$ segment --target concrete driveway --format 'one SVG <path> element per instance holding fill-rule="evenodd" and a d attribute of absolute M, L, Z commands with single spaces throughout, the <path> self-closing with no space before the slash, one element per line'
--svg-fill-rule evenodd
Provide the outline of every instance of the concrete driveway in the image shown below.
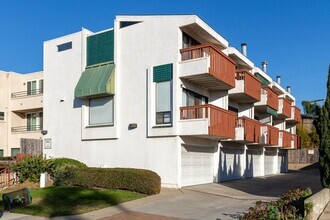
<path fill-rule="evenodd" d="M 238 180 L 217 184 L 216 183 L 183 188 L 182 190 L 174 189 L 163 189 L 160 194 L 143 198 L 118 205 L 76 216 L 69 216 L 52 218 L 55 220 L 87 220 L 91 219 L 114 220 L 120 219 L 123 220 L 136 219 L 161 220 L 184 219 L 237 219 L 241 214 L 245 212 L 259 200 L 267 201 L 276 199 L 290 189 L 297 187 L 302 188 L 311 187 L 312 191 L 316 192 L 323 188 L 320 183 L 319 170 L 316 168 L 307 170 L 294 171 L 284 174 L 248 179 Z M 0 219 L 31 220 L 45 220 L 49 218 L 22 215 L 10 213 L 6 213 Z"/>
<path fill-rule="evenodd" d="M 133 211 L 172 217 L 190 219 L 237 219 L 241 214 L 245 212 L 259 200 L 267 201 L 275 199 L 290 189 L 297 187 L 302 188 L 310 187 L 314 193 L 322 189 L 318 169 L 309 169 L 311 170 L 291 171 L 289 173 L 264 177 L 232 181 L 219 184 L 215 183 L 184 188 L 168 198 L 134 208 Z"/>

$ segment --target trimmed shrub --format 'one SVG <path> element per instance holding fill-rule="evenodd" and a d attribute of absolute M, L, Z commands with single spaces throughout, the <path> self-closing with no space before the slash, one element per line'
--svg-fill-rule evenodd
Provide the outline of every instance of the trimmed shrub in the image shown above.
<path fill-rule="evenodd" d="M 87 168 L 87 166 L 83 163 L 79 161 L 69 158 L 54 158 L 46 161 L 46 169 L 47 173 L 51 175 L 53 178 L 54 174 L 55 170 L 56 170 L 66 165 L 73 166 L 71 167 L 83 168 Z"/>
<path fill-rule="evenodd" d="M 29 156 L 24 158 L 24 160 L 13 165 L 12 169 L 18 173 L 19 181 L 21 182 L 25 182 L 23 181 L 28 180 L 32 182 L 39 182 L 41 173 L 45 172 L 46 168 L 46 162 L 43 158 L 42 156 Z"/>
<path fill-rule="evenodd" d="M 241 218 L 243 220 L 249 220 L 262 219 L 266 220 L 270 219 L 285 220 L 289 220 L 304 219 L 304 211 L 309 212 L 313 204 L 304 207 L 304 200 L 313 194 L 310 188 L 303 190 L 297 188 L 292 190 L 285 194 L 277 201 L 265 202 L 260 201 L 256 202 L 256 206 L 249 208 L 249 212 L 244 214 Z"/>
<path fill-rule="evenodd" d="M 81 187 L 96 188 L 117 189 L 124 190 L 133 191 L 145 194 L 156 194 L 160 192 L 161 181 L 159 175 L 149 170 L 138 169 L 124 168 L 77 168 L 70 166 L 64 166 L 54 172 L 54 184 L 62 186 L 76 186 Z"/>

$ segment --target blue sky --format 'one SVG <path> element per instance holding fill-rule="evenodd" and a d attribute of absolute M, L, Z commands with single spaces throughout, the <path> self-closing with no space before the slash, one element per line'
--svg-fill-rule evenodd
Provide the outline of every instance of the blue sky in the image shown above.
<path fill-rule="evenodd" d="M 1 29 L 0 40 L 0 70 L 24 73 L 42 70 L 43 54 L 43 42 L 58 37 L 78 31 L 83 27 L 93 31 L 98 31 L 112 27 L 115 16 L 125 14 L 196 14 L 228 40 L 231 46 L 239 48 L 242 42 L 246 42 L 248 46 L 248 56 L 258 67 L 263 59 L 268 61 L 268 73 L 273 78 L 281 74 L 283 87 L 290 85 L 292 92 L 297 98 L 298 107 L 302 101 L 321 98 L 325 98 L 328 67 L 330 63 L 330 0 L 275 0 L 271 1 L 263 0 L 230 0 L 226 1 L 218 0 L 199 1 L 175 0 L 96 0 L 92 1 L 78 0 L 51 0 L 47 1 L 39 0 L 0 0 L 0 25 Z"/>

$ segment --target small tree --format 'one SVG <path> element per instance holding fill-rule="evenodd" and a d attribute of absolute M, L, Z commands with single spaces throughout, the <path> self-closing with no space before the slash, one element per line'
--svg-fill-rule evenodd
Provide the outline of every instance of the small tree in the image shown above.
<path fill-rule="evenodd" d="M 323 186 L 329 188 L 330 186 L 330 116 L 330 64 L 329 66 L 328 74 L 327 89 L 327 94 L 326 98 L 325 103 L 320 112 L 318 127 L 319 134 L 320 140 L 320 146 L 319 150 L 320 154 L 320 166 L 321 182 Z"/>

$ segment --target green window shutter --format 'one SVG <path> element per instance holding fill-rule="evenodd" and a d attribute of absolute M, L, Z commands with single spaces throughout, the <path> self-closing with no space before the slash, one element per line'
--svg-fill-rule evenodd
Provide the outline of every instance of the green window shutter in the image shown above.
<path fill-rule="evenodd" d="M 114 60 L 114 30 L 110 30 L 99 34 L 97 34 L 87 37 L 87 66 L 112 61 Z"/>
<path fill-rule="evenodd" d="M 261 85 L 264 86 L 268 86 L 270 82 L 262 76 L 261 75 L 257 73 L 256 76 L 257 78 L 261 80 Z"/>
<path fill-rule="evenodd" d="M 172 80 L 173 74 L 173 64 L 171 63 L 172 64 L 167 64 L 153 67 L 153 82 L 161 82 L 168 81 Z"/>

